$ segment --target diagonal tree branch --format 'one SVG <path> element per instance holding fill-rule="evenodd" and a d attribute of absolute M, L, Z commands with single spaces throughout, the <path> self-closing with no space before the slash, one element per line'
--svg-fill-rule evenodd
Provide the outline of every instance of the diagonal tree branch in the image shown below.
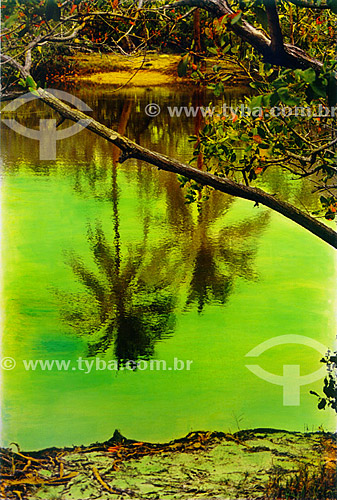
<path fill-rule="evenodd" d="M 337 248 L 337 234 L 334 230 L 302 211 L 287 202 L 282 201 L 260 189 L 244 185 L 227 178 L 221 178 L 212 174 L 196 169 L 177 160 L 168 157 L 143 147 L 94 120 L 83 113 L 73 109 L 55 97 L 44 90 L 39 88 L 37 91 L 42 101 L 58 112 L 63 116 L 73 121 L 86 120 L 90 119 L 87 128 L 96 134 L 119 147 L 127 158 L 133 158 L 145 161 L 150 164 L 155 166 L 160 169 L 182 175 L 203 185 L 209 186 L 221 192 L 255 202 L 259 203 L 272 209 L 298 224 L 335 248 Z"/>
<path fill-rule="evenodd" d="M 160 169 L 182 175 L 203 185 L 208 186 L 227 194 L 255 202 L 270 208 L 296 223 L 332 246 L 337 249 L 337 233 L 332 229 L 289 203 L 282 201 L 260 189 L 238 183 L 226 177 L 221 177 L 194 168 L 179 161 L 143 147 L 86 115 L 82 112 L 72 108 L 42 88 L 38 88 L 35 92 L 43 102 L 56 111 L 62 116 L 75 122 L 81 121 L 86 123 L 86 128 L 115 145 L 122 151 L 124 159 L 133 158 L 142 160 Z M 24 78 L 30 75 L 24 67 L 12 58 L 0 53 L 0 60 L 10 64 L 18 70 Z"/>
<path fill-rule="evenodd" d="M 284 49 L 280 54 L 278 50 L 275 51 L 271 39 L 262 32 L 243 19 L 239 23 L 232 24 L 228 23 L 227 28 L 256 49 L 264 58 L 266 62 L 289 68 L 294 68 L 305 69 L 312 67 L 317 71 L 321 71 L 323 67 L 323 62 L 311 57 L 298 47 L 288 44 L 284 44 Z M 179 0 L 175 2 L 166 4 L 161 7 L 163 9 L 168 9 L 188 6 L 201 8 L 209 12 L 215 17 L 219 18 L 226 15 L 233 15 L 234 12 L 229 5 L 226 0 Z M 275 32 L 274 40 L 277 44 L 281 41 L 280 34 Z"/>
<path fill-rule="evenodd" d="M 0 54 L 0 58 L 2 62 L 2 64 L 10 64 L 14 69 L 18 70 L 23 78 L 25 79 L 29 76 L 30 76 L 29 70 L 24 66 L 20 64 L 17 60 L 5 54 Z"/>

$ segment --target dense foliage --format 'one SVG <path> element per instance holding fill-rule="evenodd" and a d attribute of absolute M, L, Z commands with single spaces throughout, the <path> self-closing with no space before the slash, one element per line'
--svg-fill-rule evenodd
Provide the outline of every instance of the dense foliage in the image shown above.
<path fill-rule="evenodd" d="M 259 81 L 250 84 L 256 90 L 256 94 L 235 107 L 220 107 L 209 106 L 209 115 L 206 125 L 197 137 L 191 138 L 196 141 L 195 156 L 203 155 L 206 169 L 218 175 L 233 176 L 236 180 L 245 182 L 247 185 L 271 169 L 280 167 L 298 178 L 311 177 L 314 192 L 323 193 L 320 197 L 322 210 L 313 215 L 323 215 L 328 220 L 334 219 L 337 206 L 337 200 L 334 193 L 337 155 L 332 134 L 336 119 L 337 107 L 328 105 L 334 103 L 335 96 L 334 75 L 335 62 L 330 61 L 325 64 L 325 71 L 318 76 L 313 69 L 301 70 L 281 70 L 266 64 L 260 64 Z M 217 90 L 221 84 L 216 84 Z"/>

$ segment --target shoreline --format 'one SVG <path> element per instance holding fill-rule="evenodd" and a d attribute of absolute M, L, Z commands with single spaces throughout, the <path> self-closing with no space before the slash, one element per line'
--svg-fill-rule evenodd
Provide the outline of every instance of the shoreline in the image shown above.
<path fill-rule="evenodd" d="M 150 52 L 145 56 L 125 56 L 118 54 L 77 54 L 73 56 L 68 56 L 67 59 L 75 65 L 75 73 L 67 76 L 67 81 L 82 81 L 98 85 L 106 85 L 128 87 L 148 87 L 168 85 L 195 85 L 194 81 L 189 77 L 179 77 L 177 71 L 178 65 L 181 59 L 181 55 L 171 54 L 161 54 Z M 227 85 L 236 84 L 243 85 L 247 82 L 247 78 L 239 66 L 232 65 L 223 61 L 224 66 L 232 76 L 226 83 Z M 215 64 L 215 60 L 210 59 L 206 61 L 206 65 Z"/>
<path fill-rule="evenodd" d="M 1 449 L 3 469 L 3 491 L 10 500 L 20 498 L 16 491 L 21 491 L 21 499 L 47 500 L 52 499 L 64 500 L 117 499 L 124 495 L 135 499 L 186 500 L 206 498 L 222 499 L 229 498 L 284 498 L 296 484 L 303 486 L 305 482 L 311 496 L 301 498 L 330 500 L 337 497 L 335 489 L 336 475 L 336 434 L 322 432 L 299 432 L 276 429 L 257 428 L 233 433 L 196 431 L 182 438 L 165 443 L 148 443 L 127 439 L 116 429 L 111 439 L 101 443 L 94 443 L 88 446 L 77 446 L 70 448 L 50 448 L 33 452 L 22 452 L 18 450 Z M 9 476 L 13 462 L 16 476 Z"/>

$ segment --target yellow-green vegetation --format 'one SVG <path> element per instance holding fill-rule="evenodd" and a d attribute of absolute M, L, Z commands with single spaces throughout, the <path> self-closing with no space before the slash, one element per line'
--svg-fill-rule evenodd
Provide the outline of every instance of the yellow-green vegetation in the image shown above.
<path fill-rule="evenodd" d="M 77 64 L 80 73 L 84 75 L 90 75 L 93 71 L 102 72 L 117 72 L 122 71 L 133 72 L 142 66 L 142 70 L 147 70 L 156 71 L 172 75 L 176 75 L 176 69 L 177 65 L 181 59 L 179 55 L 159 54 L 151 52 L 145 55 L 126 56 L 121 54 L 112 53 L 100 54 L 96 53 L 88 54 L 78 54 L 69 58 Z"/>
<path fill-rule="evenodd" d="M 179 78 L 177 74 L 177 66 L 180 60 L 180 56 L 176 55 L 156 54 L 153 53 L 146 56 L 125 56 L 117 54 L 95 54 L 85 55 L 81 54 L 71 58 L 76 66 L 76 72 L 74 78 L 100 84 L 143 86 L 163 85 L 176 82 L 177 83 L 186 81 L 186 78 Z"/>
<path fill-rule="evenodd" d="M 185 83 L 192 82 L 188 77 L 179 77 L 177 70 L 181 57 L 180 55 L 168 54 L 160 54 L 151 52 L 145 55 L 126 56 L 119 54 L 78 54 L 69 58 L 76 69 L 72 78 L 78 80 L 83 80 L 97 84 L 141 86 L 149 86 Z M 222 63 L 230 76 L 241 81 L 244 77 L 242 70 L 238 67 L 227 62 Z M 214 64 L 214 60 L 210 59 L 203 63 L 208 66 Z"/>

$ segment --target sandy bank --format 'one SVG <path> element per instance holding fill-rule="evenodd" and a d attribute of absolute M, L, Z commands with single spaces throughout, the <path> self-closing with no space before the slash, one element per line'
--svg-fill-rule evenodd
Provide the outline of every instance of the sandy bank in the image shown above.
<path fill-rule="evenodd" d="M 325 433 L 304 433 L 267 429 L 258 429 L 230 434 L 215 432 L 193 432 L 184 438 L 163 444 L 139 443 L 125 438 L 117 431 L 108 442 L 70 449 L 51 449 L 33 453 L 15 453 L 2 449 L 3 458 L 15 464 L 16 475 L 9 477 L 10 467 L 5 463 L 3 490 L 4 498 L 20 498 L 18 490 L 22 499 L 47 500 L 84 500 L 97 499 L 104 500 L 121 498 L 170 500 L 175 499 L 187 500 L 208 498 L 217 499 L 235 499 L 298 498 L 311 500 L 336 498 L 335 484 L 336 476 L 336 447 L 333 435 Z"/>

